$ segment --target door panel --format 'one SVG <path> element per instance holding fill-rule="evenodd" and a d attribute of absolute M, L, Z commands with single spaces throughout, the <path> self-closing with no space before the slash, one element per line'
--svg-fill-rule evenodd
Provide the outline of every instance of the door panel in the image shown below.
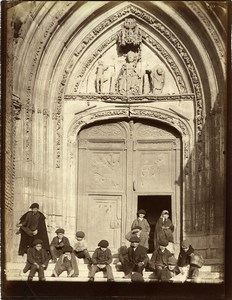
<path fill-rule="evenodd" d="M 99 241 L 103 239 L 108 240 L 110 246 L 109 246 L 112 251 L 117 251 L 119 242 L 121 239 L 121 197 L 119 196 L 94 195 L 90 195 L 88 201 L 88 221 L 87 219 L 88 227 L 88 238 L 89 250 L 95 250 L 99 242 Z"/>

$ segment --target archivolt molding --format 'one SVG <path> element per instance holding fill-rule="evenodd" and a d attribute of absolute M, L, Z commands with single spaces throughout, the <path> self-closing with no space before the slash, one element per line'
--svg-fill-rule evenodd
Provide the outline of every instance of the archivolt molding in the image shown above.
<path fill-rule="evenodd" d="M 187 164 L 190 154 L 191 148 L 192 150 L 193 136 L 192 131 L 188 123 L 184 120 L 173 114 L 162 109 L 146 107 L 135 108 L 128 105 L 128 107 L 123 107 L 118 108 L 112 107 L 107 107 L 103 109 L 95 109 L 88 113 L 88 115 L 82 116 L 80 115 L 73 120 L 70 126 L 67 134 L 68 146 L 69 157 L 71 158 L 75 157 L 73 151 L 76 151 L 77 143 L 77 135 L 80 131 L 85 125 L 93 123 L 97 121 L 107 120 L 111 120 L 116 119 L 116 120 L 125 119 L 129 120 L 134 118 L 155 120 L 166 124 L 170 126 L 175 128 L 181 134 L 183 146 L 183 158 L 186 164 Z"/>
<path fill-rule="evenodd" d="M 67 64 L 61 79 L 58 91 L 56 110 L 57 121 L 56 132 L 56 137 L 57 153 L 60 153 L 62 135 L 61 130 L 62 104 L 64 97 L 65 89 L 70 75 L 76 63 L 80 59 L 87 47 L 97 39 L 102 33 L 121 19 L 131 15 L 139 19 L 149 26 L 159 34 L 167 41 L 178 54 L 185 66 L 191 79 L 195 96 L 195 117 L 196 123 L 195 127 L 196 131 L 196 140 L 201 141 L 202 135 L 202 131 L 204 120 L 204 109 L 202 88 L 200 79 L 194 63 L 191 57 L 183 44 L 171 30 L 156 18 L 135 5 L 131 4 L 112 15 L 102 22 L 96 27 L 82 40 Z M 166 55 L 156 42 L 156 41 L 145 35 L 146 42 L 158 48 L 161 54 Z M 84 70 L 96 57 L 92 56 L 84 67 Z M 110 43 L 115 40 L 115 36 L 113 36 L 111 41 L 110 39 L 106 41 L 106 46 Z M 179 83 L 183 90 L 184 89 L 183 82 L 179 75 Z M 60 154 L 57 158 L 57 167 L 60 167 Z M 100 52 L 106 47 L 102 45 L 102 49 L 98 49 Z"/>
<path fill-rule="evenodd" d="M 187 1 L 186 4 L 187 6 L 191 8 L 191 9 L 197 16 L 202 22 L 208 32 L 209 36 L 213 41 L 216 48 L 217 52 L 219 56 L 222 60 L 225 65 L 225 48 L 221 39 L 221 38 L 218 33 L 214 26 L 201 7 L 201 4 L 193 1 Z"/>

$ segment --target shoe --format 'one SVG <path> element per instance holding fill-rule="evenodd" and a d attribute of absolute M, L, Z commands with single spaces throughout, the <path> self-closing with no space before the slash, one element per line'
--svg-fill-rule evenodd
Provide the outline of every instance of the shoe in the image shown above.
<path fill-rule="evenodd" d="M 88 281 L 91 282 L 95 281 L 94 280 L 94 277 L 90 277 Z"/>
<path fill-rule="evenodd" d="M 131 274 L 128 274 L 123 277 L 125 279 L 131 279 Z"/>
<path fill-rule="evenodd" d="M 51 277 L 55 277 L 54 273 L 53 275 L 52 273 Z"/>
<path fill-rule="evenodd" d="M 39 278 L 39 281 L 45 281 L 47 280 L 43 277 L 44 278 Z"/>
<path fill-rule="evenodd" d="M 28 277 L 28 281 L 32 281 L 33 279 L 33 277 Z"/>
<path fill-rule="evenodd" d="M 114 279 L 108 279 L 107 282 L 114 282 Z"/>

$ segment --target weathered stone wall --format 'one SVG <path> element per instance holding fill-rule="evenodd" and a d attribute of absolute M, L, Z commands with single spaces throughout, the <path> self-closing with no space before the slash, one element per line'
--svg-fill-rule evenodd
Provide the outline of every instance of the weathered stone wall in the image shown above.
<path fill-rule="evenodd" d="M 225 43 L 218 20 L 213 19 L 212 12 L 200 3 L 180 3 L 174 6 L 159 1 L 152 3 L 119 3 L 61 1 L 53 2 L 35 1 L 16 5 L 8 9 L 8 29 L 7 49 L 8 53 L 6 107 L 6 182 L 5 187 L 6 233 L 14 242 L 7 242 L 7 252 L 15 258 L 20 236 L 15 236 L 17 219 L 28 209 L 31 202 L 39 202 L 42 212 L 46 213 L 49 237 L 53 237 L 56 227 L 64 227 L 71 239 L 76 229 L 77 160 L 76 153 L 76 136 L 84 125 L 99 120 L 129 118 L 144 118 L 162 121 L 176 128 L 182 136 L 183 148 L 183 172 L 179 182 L 183 182 L 181 204 L 183 208 L 183 214 L 180 219 L 183 238 L 189 237 L 195 247 L 204 253 L 207 258 L 219 258 L 223 251 L 224 223 L 225 177 L 224 145 L 225 137 Z M 133 16 L 142 29 L 144 51 L 164 66 L 170 80 L 166 81 L 175 94 L 168 93 L 161 95 L 104 95 L 94 90 L 95 68 L 100 58 L 105 56 L 104 63 L 111 62 L 110 55 L 116 47 L 116 37 L 125 19 Z M 86 95 L 82 90 L 89 86 L 91 88 Z M 196 33 L 200 31 L 203 35 L 202 39 Z M 118 57 L 119 69 L 123 65 Z M 93 80 L 88 86 L 87 80 Z"/>

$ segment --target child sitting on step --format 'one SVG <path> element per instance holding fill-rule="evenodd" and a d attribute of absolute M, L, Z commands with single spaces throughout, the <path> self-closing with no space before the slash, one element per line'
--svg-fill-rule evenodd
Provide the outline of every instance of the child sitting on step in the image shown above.
<path fill-rule="evenodd" d="M 91 266 L 90 275 L 89 281 L 94 281 L 94 277 L 96 272 L 103 271 L 103 272 L 106 271 L 107 273 L 107 281 L 114 281 L 114 279 L 111 266 L 110 265 L 112 262 L 112 255 L 110 249 L 108 248 L 109 244 L 109 242 L 105 240 L 101 240 L 98 245 L 99 246 L 94 252 L 92 257 L 92 261 L 93 265 Z"/>
<path fill-rule="evenodd" d="M 78 231 L 76 234 L 76 240 L 74 244 L 74 254 L 79 258 L 83 258 L 87 260 L 89 265 L 93 264 L 89 253 L 87 249 L 87 243 L 85 239 L 85 233 L 82 231 Z"/>
<path fill-rule="evenodd" d="M 78 277 L 79 273 L 79 271 L 77 261 L 75 256 L 73 252 L 73 248 L 70 246 L 64 246 L 62 252 L 63 250 L 63 253 L 59 258 L 57 262 L 53 271 L 52 277 L 57 277 L 62 273 L 65 271 L 67 271 L 67 276 L 70 277 Z"/>
<path fill-rule="evenodd" d="M 55 231 L 55 232 L 57 235 L 58 236 L 54 237 L 50 245 L 50 250 L 53 262 L 56 263 L 57 259 L 58 258 L 62 255 L 63 251 L 62 251 L 64 246 L 70 246 L 69 239 L 66 237 L 64 235 L 65 232 L 63 228 L 60 228 Z"/>
<path fill-rule="evenodd" d="M 28 278 L 28 281 L 32 281 L 34 276 L 36 272 L 38 272 L 39 280 L 40 281 L 45 281 L 45 279 L 44 270 L 47 268 L 49 260 L 49 256 L 46 250 L 42 248 L 42 245 L 43 241 L 39 239 L 35 239 L 32 244 L 33 247 L 29 248 L 27 252 L 27 262 L 25 267 L 23 271 L 25 274 L 29 269 L 30 271 Z"/>
<path fill-rule="evenodd" d="M 181 272 L 181 273 L 186 275 L 186 279 L 195 279 L 198 277 L 199 273 L 199 269 L 202 265 L 204 260 L 202 256 L 194 253 L 194 249 L 187 240 L 184 240 L 181 245 L 181 249 L 178 258 L 177 264 Z"/>

